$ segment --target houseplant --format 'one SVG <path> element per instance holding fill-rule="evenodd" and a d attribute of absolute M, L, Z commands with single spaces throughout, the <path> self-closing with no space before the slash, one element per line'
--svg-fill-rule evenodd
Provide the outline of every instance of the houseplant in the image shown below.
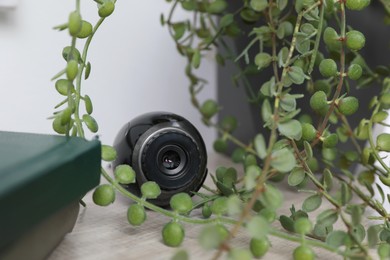
<path fill-rule="evenodd" d="M 383 133 L 374 138 L 372 129 L 375 123 L 384 124 L 390 103 L 389 67 L 370 68 L 358 52 L 364 47 L 366 39 L 359 29 L 348 27 L 347 10 L 363 13 L 371 1 L 356 0 L 324 1 L 306 0 L 290 2 L 285 0 L 273 1 L 259 0 L 243 1 L 233 13 L 226 11 L 229 4 L 225 0 L 207 1 L 181 1 L 171 1 L 172 11 L 161 19 L 162 25 L 167 25 L 180 53 L 189 60 L 185 72 L 190 80 L 190 94 L 193 105 L 198 108 L 206 124 L 216 128 L 222 135 L 214 144 L 216 150 L 223 153 L 230 142 L 238 147 L 231 156 L 234 161 L 243 164 L 244 178 L 238 178 L 236 169 L 222 167 L 212 174 L 216 188 L 205 187 L 213 194 L 196 194 L 201 200 L 194 204 L 188 194 L 178 194 L 171 199 L 171 210 L 160 208 L 144 200 L 158 196 L 160 187 L 151 182 L 144 186 L 141 199 L 130 193 L 119 184 L 134 182 L 134 171 L 128 166 L 117 167 L 114 180 L 102 167 L 102 175 L 111 183 L 98 186 L 93 195 L 95 203 L 104 206 L 114 202 L 116 190 L 135 201 L 129 208 L 128 219 L 131 225 L 140 225 L 146 220 L 145 207 L 173 218 L 162 229 L 163 242 L 169 246 L 179 246 L 184 238 L 183 222 L 206 225 L 199 234 L 200 244 L 207 248 L 215 249 L 217 258 L 226 251 L 231 259 L 245 259 L 265 255 L 269 246 L 267 236 L 275 236 L 298 242 L 292 254 L 295 259 L 314 259 L 314 254 L 311 248 L 317 246 L 349 258 L 369 258 L 372 254 L 370 247 L 383 259 L 390 257 L 390 217 L 381 203 L 390 199 L 375 182 L 376 177 L 384 185 L 390 185 L 389 169 L 381 153 L 390 151 L 390 134 Z M 98 126 L 92 115 L 93 109 L 91 99 L 81 92 L 82 77 L 88 78 L 91 66 L 87 61 L 88 48 L 94 34 L 103 22 L 115 10 L 115 1 L 96 0 L 100 19 L 94 27 L 81 18 L 80 1 L 76 0 L 76 11 L 70 14 L 69 21 L 56 29 L 68 31 L 72 37 L 71 45 L 63 50 L 67 67 L 54 77 L 57 91 L 66 97 L 53 116 L 53 128 L 58 133 L 84 137 L 84 125 L 92 132 L 98 132 Z M 254 136 L 247 145 L 233 136 L 238 120 L 229 116 L 216 124 L 213 117 L 220 108 L 214 100 L 198 101 L 197 94 L 205 83 L 194 71 L 201 65 L 202 56 L 214 46 L 227 49 L 225 55 L 215 56 L 219 63 L 244 59 L 247 65 L 235 79 L 243 81 L 249 93 L 249 101 L 258 104 L 266 134 L 263 130 Z M 305 196 L 302 209 L 291 208 L 291 216 L 277 214 L 282 201 L 282 193 L 272 180 L 287 177 L 289 185 L 310 194 Z M 380 89 L 369 104 L 370 117 L 362 118 L 355 130 L 347 119 L 359 109 L 359 100 L 349 94 L 348 88 L 370 87 L 373 82 L 380 84 Z M 224 41 L 227 36 L 250 37 L 249 45 L 235 54 Z M 231 243 L 240 228 L 248 230 L 251 241 L 246 249 L 234 248 Z M 269 67 L 272 77 L 254 87 L 248 85 L 246 78 L 250 73 L 261 73 Z M 307 97 L 311 108 L 317 116 L 317 122 L 310 115 L 304 115 L 297 106 L 297 99 Z M 193 21 L 174 21 L 174 11 L 180 7 L 193 13 Z M 109 162 L 115 159 L 115 149 L 104 144 L 102 159 Z M 249 35 L 243 34 L 236 22 L 241 19 L 253 25 Z M 355 149 L 346 151 L 334 149 L 338 142 L 351 142 Z M 355 175 L 350 172 L 350 166 L 357 163 L 365 169 Z M 78 38 L 86 38 L 83 52 L 77 51 L 76 45 Z M 201 207 L 204 218 L 192 218 L 190 212 Z M 312 212 L 318 209 L 326 199 L 331 205 L 314 216 Z M 368 216 L 363 213 L 367 207 L 375 210 L 378 215 Z M 333 230 L 335 221 L 343 223 L 344 229 Z M 286 232 L 282 232 L 270 224 L 279 222 Z M 378 191 L 382 201 L 375 199 L 373 185 Z M 364 221 L 366 217 L 378 221 L 369 225 Z M 369 147 L 363 147 L 359 140 L 368 141 Z M 388 2 L 382 1 L 384 9 L 389 10 Z M 290 90 L 301 87 L 293 94 Z M 221 17 L 217 22 L 214 17 Z"/>

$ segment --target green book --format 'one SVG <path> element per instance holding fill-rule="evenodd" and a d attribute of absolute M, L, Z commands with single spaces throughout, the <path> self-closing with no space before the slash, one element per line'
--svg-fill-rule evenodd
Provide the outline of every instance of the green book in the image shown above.
<path fill-rule="evenodd" d="M 0 132 L 0 252 L 16 241 L 36 225 L 83 197 L 89 190 L 99 184 L 100 178 L 101 156 L 101 146 L 99 140 L 87 141 L 81 138 L 23 133 L 5 132 Z"/>

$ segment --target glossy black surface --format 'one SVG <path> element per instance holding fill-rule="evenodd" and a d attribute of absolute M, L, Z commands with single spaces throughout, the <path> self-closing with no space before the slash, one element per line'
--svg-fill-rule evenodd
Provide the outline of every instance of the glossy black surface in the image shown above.
<path fill-rule="evenodd" d="M 127 185 L 126 188 L 139 195 L 139 187 L 146 181 L 156 181 L 160 186 L 162 193 L 156 200 L 150 200 L 154 203 L 161 206 L 169 205 L 169 201 L 170 197 L 179 192 L 186 192 L 197 191 L 201 186 L 206 176 L 207 172 L 206 166 L 207 162 L 207 154 L 203 139 L 198 131 L 189 121 L 178 115 L 172 113 L 160 112 L 151 112 L 137 117 L 122 127 L 114 141 L 114 146 L 118 154 L 117 158 L 113 163 L 114 167 L 121 164 L 126 164 L 131 165 L 137 174 L 137 184 Z"/>

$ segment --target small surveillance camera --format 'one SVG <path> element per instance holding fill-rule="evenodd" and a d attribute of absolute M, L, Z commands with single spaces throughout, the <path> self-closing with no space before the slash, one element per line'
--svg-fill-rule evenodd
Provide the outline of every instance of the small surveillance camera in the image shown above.
<path fill-rule="evenodd" d="M 117 158 L 112 165 L 114 168 L 118 165 L 123 164 L 131 165 L 136 173 L 136 184 L 125 185 L 126 188 L 133 193 L 140 195 L 140 188 L 142 184 L 148 181 L 154 181 L 161 187 L 161 194 L 157 199 L 149 200 L 153 203 L 160 206 L 168 206 L 171 197 L 175 194 L 181 192 L 185 192 L 191 195 L 193 191 L 198 191 L 202 185 L 207 175 L 207 154 L 204 142 L 197 129 L 186 119 L 176 114 L 163 112 L 151 112 L 137 117 L 122 127 L 115 139 L 114 143 L 114 147 L 117 151 Z"/>

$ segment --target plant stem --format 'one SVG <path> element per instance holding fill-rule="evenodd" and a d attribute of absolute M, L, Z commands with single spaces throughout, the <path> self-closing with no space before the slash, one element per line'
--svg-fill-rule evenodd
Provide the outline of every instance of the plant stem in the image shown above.
<path fill-rule="evenodd" d="M 325 7 L 323 3 L 321 3 L 320 8 L 320 19 L 318 24 L 317 33 L 314 46 L 313 51 L 311 58 L 310 63 L 308 70 L 308 74 L 310 75 L 312 73 L 315 63 L 317 55 L 318 50 L 319 48 L 320 42 L 322 35 L 322 31 L 324 19 L 324 13 Z"/>
<path fill-rule="evenodd" d="M 352 224 L 348 221 L 343 212 L 344 211 L 340 211 L 340 216 L 343 222 L 346 226 L 350 235 L 350 236 L 352 239 L 356 244 L 364 253 L 365 259 L 372 259 L 369 255 L 368 251 L 357 238 L 356 238 L 354 233 L 351 232 L 353 232 L 353 228 Z"/>
<path fill-rule="evenodd" d="M 312 147 L 316 145 L 320 140 L 319 138 L 322 136 L 324 130 L 326 129 L 329 119 L 335 108 L 336 101 L 339 97 L 340 96 L 343 85 L 345 74 L 345 53 L 346 29 L 346 24 L 345 5 L 344 1 L 340 1 L 341 19 L 340 27 L 341 31 L 340 36 L 340 41 L 342 42 L 340 52 L 340 62 L 339 81 L 328 110 L 318 130 L 318 138 L 317 138 L 311 143 Z"/>
<path fill-rule="evenodd" d="M 175 218 L 179 220 L 184 222 L 196 224 L 200 224 L 217 223 L 218 221 L 229 224 L 234 224 L 235 220 L 229 218 L 219 217 L 214 218 L 204 219 L 193 218 L 181 215 L 176 214 L 176 212 L 170 211 L 157 206 L 143 199 L 136 196 L 128 191 L 110 177 L 103 167 L 101 169 L 101 173 L 104 178 L 110 183 L 123 195 L 140 204 L 147 208 L 164 215 L 171 218 Z"/>
<path fill-rule="evenodd" d="M 253 206 L 258 198 L 265 190 L 264 184 L 271 166 L 272 154 L 273 147 L 277 140 L 277 125 L 279 118 L 279 101 L 281 93 L 283 89 L 283 80 L 286 76 L 289 68 L 289 64 L 294 52 L 295 48 L 296 40 L 302 18 L 306 12 L 309 12 L 313 9 L 318 6 L 319 2 L 305 10 L 299 13 L 295 27 L 293 36 L 288 57 L 283 69 L 281 80 L 277 86 L 277 94 L 275 98 L 273 119 L 274 119 L 272 126 L 271 133 L 269 139 L 267 150 L 267 155 L 264 161 L 264 165 L 262 171 L 262 173 L 259 177 L 255 188 L 251 198 L 244 208 L 240 215 L 239 219 L 232 229 L 231 229 L 228 237 L 220 247 L 217 251 L 213 258 L 213 259 L 217 259 L 221 256 L 224 249 L 229 248 L 228 245 L 229 241 L 234 237 L 243 224 L 246 219 L 250 216 L 251 210 Z"/>
<path fill-rule="evenodd" d="M 81 85 L 83 72 L 86 65 L 86 61 L 89 47 L 93 38 L 93 37 L 98 29 L 105 19 L 106 18 L 100 18 L 94 27 L 92 32 L 91 34 L 87 39 L 85 43 L 81 59 L 82 59 L 82 62 L 79 67 L 79 71 L 76 80 L 76 94 L 74 118 L 76 124 L 77 130 L 79 136 L 85 138 L 85 136 L 80 117 L 80 111 L 81 89 Z"/>
<path fill-rule="evenodd" d="M 373 155 L 376 159 L 386 171 L 385 175 L 386 177 L 389 176 L 390 172 L 390 169 L 380 156 L 377 150 L 376 151 L 376 146 L 373 139 L 373 131 L 372 133 L 373 125 L 373 121 L 372 119 L 374 115 L 378 112 L 380 107 L 380 103 L 378 103 L 375 107 L 374 111 L 372 113 L 371 119 L 369 120 L 368 125 L 368 134 L 369 138 L 368 138 L 370 146 L 371 146 Z"/>
<path fill-rule="evenodd" d="M 348 137 L 350 137 L 352 142 L 359 154 L 363 153 L 362 152 L 362 150 L 357 140 L 347 118 L 346 117 L 346 116 L 340 113 L 337 114 L 347 128 L 348 133 Z"/>
<path fill-rule="evenodd" d="M 336 253 L 345 257 L 352 257 L 356 255 L 346 252 L 345 252 L 340 249 L 331 246 L 323 242 L 311 239 L 306 239 L 305 241 L 306 245 L 309 245 L 315 247 L 324 249 L 328 251 Z M 294 242 L 301 243 L 302 238 L 300 237 L 302 236 L 298 236 L 281 231 L 277 230 L 273 228 L 269 233 L 270 235 Z"/>
<path fill-rule="evenodd" d="M 236 61 L 237 61 L 237 57 L 234 61 L 234 63 L 239 72 L 240 77 L 241 77 L 245 87 L 247 94 L 250 98 L 250 101 L 256 100 L 257 98 L 249 81 L 239 65 Z M 233 51 L 228 45 L 222 37 L 218 40 L 221 44 L 221 45 L 227 53 L 229 57 L 233 57 L 236 56 Z M 214 22 L 211 16 L 209 15 L 208 14 L 208 18 L 210 25 L 214 28 L 212 29 L 217 30 L 217 27 Z M 253 43 L 257 42 L 253 40 Z"/>
<path fill-rule="evenodd" d="M 320 193 L 333 205 L 338 209 L 340 208 L 340 206 L 338 202 L 329 194 L 327 193 L 325 188 L 316 178 L 309 167 L 308 166 L 306 162 L 302 157 L 296 144 L 294 140 L 291 141 L 291 142 L 293 146 L 295 153 L 298 158 L 298 159 L 305 170 L 305 171 L 307 175 L 312 181 L 319 190 Z"/>
<path fill-rule="evenodd" d="M 177 0 L 175 0 L 174 4 L 173 4 L 168 16 L 167 23 L 169 25 L 171 25 L 172 22 L 171 22 L 173 15 L 174 12 L 176 8 L 179 1 Z M 173 31 L 172 32 L 171 27 L 169 27 L 169 30 L 168 30 L 172 38 L 175 39 L 175 37 Z"/>
<path fill-rule="evenodd" d="M 246 150 L 245 151 L 252 154 L 256 156 L 258 156 L 256 151 L 251 147 L 242 142 L 238 139 L 229 133 L 224 130 L 216 124 L 209 122 L 210 126 L 214 127 L 218 132 L 226 137 L 226 138 L 237 146 L 242 148 Z"/>
<path fill-rule="evenodd" d="M 167 210 L 161 208 L 149 202 L 144 200 L 129 192 L 109 176 L 105 169 L 101 168 L 101 172 L 103 177 L 110 183 L 123 195 L 142 205 L 147 208 L 171 218 L 175 218 L 180 221 L 195 224 L 206 224 L 222 222 L 228 224 L 236 224 L 237 221 L 229 218 L 219 217 L 212 218 L 208 219 L 201 219 L 193 218 L 181 215 L 178 215 L 174 212 Z M 313 246 L 325 249 L 325 250 L 339 254 L 347 257 L 354 256 L 344 252 L 323 242 L 310 239 L 306 241 L 307 244 Z M 272 237 L 273 236 L 285 239 L 291 241 L 300 243 L 301 237 L 281 231 L 280 231 L 272 227 L 269 233 Z"/>
<path fill-rule="evenodd" d="M 272 33 L 271 37 L 272 41 L 272 55 L 273 59 L 272 63 L 273 71 L 275 78 L 276 82 L 280 82 L 276 58 L 277 56 L 276 45 L 277 47 L 276 40 L 275 26 L 272 15 L 272 10 L 273 4 L 272 0 L 269 3 L 268 17 L 269 25 L 270 23 Z"/>
<path fill-rule="evenodd" d="M 345 180 L 340 176 L 336 174 L 334 177 L 343 182 L 357 195 L 365 202 L 365 204 L 372 208 L 374 210 L 382 216 L 383 218 L 388 219 L 389 222 L 390 220 L 390 216 L 388 216 L 387 212 L 379 208 L 364 194 L 360 190 L 360 189 L 349 182 Z"/>

